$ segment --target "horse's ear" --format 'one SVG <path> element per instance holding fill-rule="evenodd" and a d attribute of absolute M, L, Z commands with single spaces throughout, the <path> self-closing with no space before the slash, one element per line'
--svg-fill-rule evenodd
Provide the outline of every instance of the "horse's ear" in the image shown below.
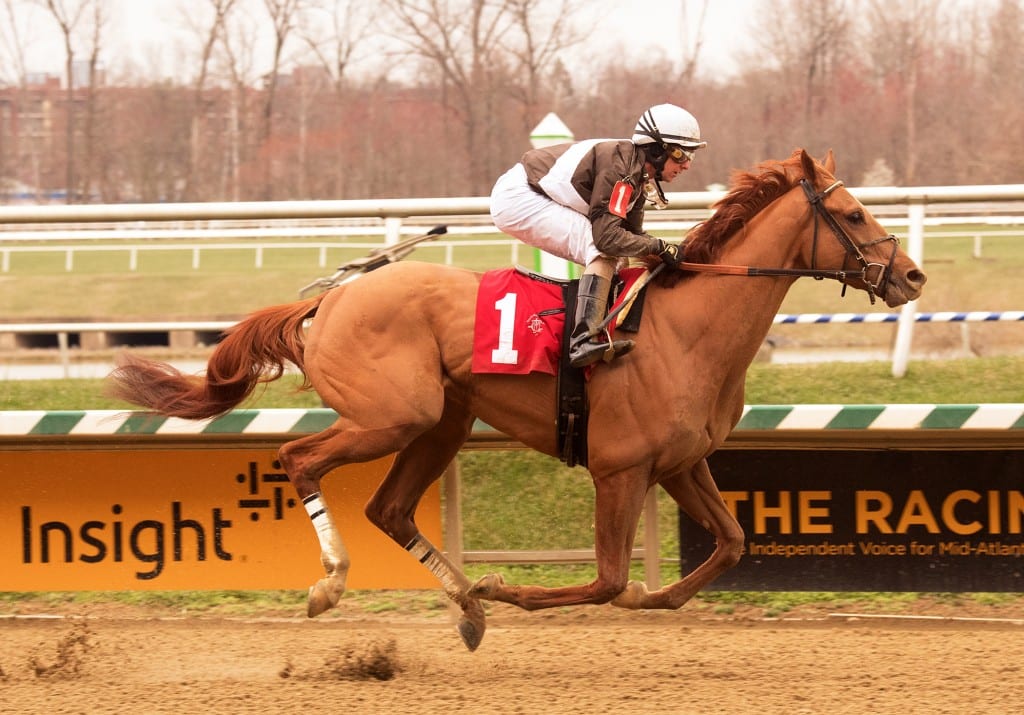
<path fill-rule="evenodd" d="M 817 170 L 813 158 L 804 149 L 800 149 L 800 160 L 805 178 L 814 186 L 817 173 Z"/>
<path fill-rule="evenodd" d="M 835 163 L 833 151 L 830 147 L 822 164 L 822 165 L 830 174 L 835 175 Z"/>

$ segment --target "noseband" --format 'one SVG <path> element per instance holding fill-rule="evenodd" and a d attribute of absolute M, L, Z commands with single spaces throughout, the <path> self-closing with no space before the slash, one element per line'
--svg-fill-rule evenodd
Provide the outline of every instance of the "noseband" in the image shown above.
<path fill-rule="evenodd" d="M 814 227 L 811 260 L 811 275 L 819 280 L 826 277 L 835 278 L 843 282 L 842 296 L 846 294 L 847 278 L 860 278 L 868 286 L 867 290 L 872 306 L 876 301 L 876 295 L 884 299 L 899 243 L 898 237 L 891 234 L 863 244 L 856 244 L 844 229 L 824 206 L 824 198 L 837 188 L 844 184 L 838 180 L 820 192 L 816 192 L 810 182 L 805 178 L 799 182 L 814 212 Z M 819 217 L 827 224 L 845 251 L 844 266 L 847 258 L 853 257 L 860 265 L 860 271 L 848 272 L 842 269 L 836 276 L 829 272 L 820 272 L 815 268 L 819 229 Z M 887 264 L 869 262 L 860 250 L 892 240 L 893 245 Z M 876 271 L 875 280 L 871 281 L 871 273 Z"/>

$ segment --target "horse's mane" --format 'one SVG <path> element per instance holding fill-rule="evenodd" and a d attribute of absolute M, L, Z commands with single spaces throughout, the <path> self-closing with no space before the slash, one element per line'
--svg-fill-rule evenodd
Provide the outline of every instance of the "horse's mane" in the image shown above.
<path fill-rule="evenodd" d="M 799 157 L 795 154 L 785 161 L 771 160 L 758 164 L 753 171 L 736 170 L 732 173 L 730 189 L 727 194 L 713 205 L 713 215 L 693 228 L 688 235 L 684 250 L 684 260 L 695 263 L 715 263 L 726 243 L 756 214 L 792 188 L 795 182 L 793 169 L 799 167 Z M 679 280 L 695 275 L 694 273 L 671 271 L 662 273 L 663 279 L 673 286 Z"/>
<path fill-rule="evenodd" d="M 689 234 L 685 252 L 686 260 L 701 263 L 711 263 L 717 259 L 727 241 L 736 233 L 755 215 L 773 201 L 791 189 L 793 185 L 790 172 L 794 159 L 784 161 L 766 161 L 756 166 L 756 172 L 744 171 L 734 171 L 731 178 L 731 187 L 727 195 L 713 205 L 714 214 L 705 221 L 697 225 Z"/>

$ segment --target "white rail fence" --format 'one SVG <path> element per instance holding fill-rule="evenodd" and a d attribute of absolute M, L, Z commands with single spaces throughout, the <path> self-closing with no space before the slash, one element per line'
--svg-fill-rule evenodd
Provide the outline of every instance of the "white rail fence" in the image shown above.
<path fill-rule="evenodd" d="M 202 252 L 233 251 L 252 251 L 253 267 L 258 270 L 267 266 L 266 253 L 277 250 L 308 250 L 315 253 L 317 268 L 328 267 L 328 252 L 341 249 L 366 252 L 381 247 L 381 242 L 305 241 L 300 229 L 292 229 L 297 233 L 296 240 L 288 242 L 261 240 L 261 233 L 280 239 L 282 235 L 263 230 L 251 236 L 254 240 L 246 243 L 221 241 L 224 237 L 219 229 L 193 229 L 203 243 L 180 242 L 161 229 L 133 232 L 133 238 L 117 237 L 123 244 L 89 245 L 93 241 L 102 241 L 106 232 L 76 231 L 58 234 L 66 241 L 86 241 L 69 245 L 0 245 L 0 273 L 12 272 L 12 258 L 20 254 L 58 253 L 64 255 L 64 270 L 69 273 L 75 270 L 76 254 L 101 253 L 127 253 L 127 271 L 139 271 L 139 254 L 150 252 L 191 252 L 191 269 L 198 270 L 202 267 Z M 523 244 L 515 239 L 494 239 L 433 241 L 428 245 L 444 251 L 443 263 L 456 265 L 456 250 L 471 250 L 488 247 L 504 247 L 509 251 L 509 264 L 519 264 Z M 932 235 L 973 240 L 972 255 L 976 258 L 983 257 L 984 239 L 1009 236 L 1018 237 L 1024 233 L 1024 216 L 1014 221 L 1020 229 L 977 229 L 966 231 L 941 230 Z M 648 230 L 659 232 L 684 232 L 692 228 L 696 221 L 655 221 L 648 221 Z M 952 217 L 928 222 L 927 226 L 942 227 L 958 223 L 984 223 L 970 217 Z M 499 234 L 494 227 L 462 227 L 453 228 L 459 234 Z M 374 235 L 374 227 L 368 227 L 358 235 Z M 402 234 L 415 235 L 420 229 L 403 229 Z M 897 226 L 896 222 L 888 221 L 884 224 L 891 229 Z M 10 240 L 6 233 L 0 232 L 0 241 Z M 129 243 L 130 239 L 150 243 Z"/>
<path fill-rule="evenodd" d="M 355 242 L 294 242 L 222 243 L 213 238 L 217 233 L 211 229 L 209 242 L 200 244 L 178 243 L 110 245 L 20 246 L 0 246 L 0 272 L 11 273 L 11 255 L 34 253 L 64 253 L 64 270 L 71 273 L 75 268 L 75 254 L 97 252 L 115 252 L 128 254 L 127 269 L 132 272 L 139 270 L 139 254 L 146 252 L 191 252 L 191 268 L 198 271 L 201 266 L 201 255 L 203 251 L 242 250 L 253 252 L 254 268 L 261 269 L 265 266 L 265 258 L 268 251 L 306 249 L 317 254 L 317 267 L 324 268 L 328 266 L 328 251 L 342 249 L 365 252 L 382 247 L 383 243 Z M 506 238 L 491 240 L 471 240 L 433 241 L 428 245 L 444 250 L 444 262 L 448 265 L 455 265 L 455 249 L 477 249 L 487 247 L 504 247 L 508 249 L 511 263 L 519 263 L 521 243 L 513 239 Z M 161 240 L 160 232 L 155 232 L 149 236 L 149 240 Z"/>
<path fill-rule="evenodd" d="M 467 232 L 488 231 L 489 200 L 483 196 L 461 198 L 205 203 L 101 205 L 23 206 L 0 207 L 0 225 L 8 230 L 0 233 L 0 250 L 5 271 L 9 268 L 10 255 L 27 247 L 10 245 L 10 241 L 32 236 L 48 240 L 68 239 L 69 234 L 48 228 L 57 225 L 88 225 L 118 223 L 133 229 L 120 234 L 126 237 L 137 234 L 139 222 L 178 222 L 180 232 L 180 222 L 254 221 L 267 223 L 292 222 L 292 226 L 262 227 L 261 233 L 288 231 L 297 237 L 327 230 L 332 236 L 361 229 L 345 219 L 374 220 L 382 231 L 385 245 L 396 243 L 403 234 L 419 232 L 415 227 L 441 222 L 448 217 L 461 217 L 465 225 L 452 231 Z M 885 222 L 907 226 L 907 252 L 919 265 L 923 265 L 925 226 L 943 219 L 926 219 L 927 206 L 1024 201 L 1024 184 L 985 186 L 917 187 L 880 187 L 854 188 L 850 191 L 866 205 L 881 206 L 890 216 Z M 898 327 L 893 354 L 893 375 L 905 375 L 914 324 L 919 320 L 914 302 L 903 307 L 897 319 Z M 707 211 L 725 192 L 669 193 L 669 211 Z M 1003 216 L 971 216 L 971 223 L 1020 223 L 1024 208 L 1015 203 L 999 209 Z M 339 221 L 338 226 L 296 226 L 295 221 Z M 198 264 L 200 251 L 211 247 L 205 244 L 185 247 L 193 252 L 193 264 Z M 233 228 L 205 226 L 213 237 Z M 247 245 L 257 251 L 257 263 L 262 262 L 262 247 Z M 680 229 L 694 223 L 676 218 Z M 980 238 L 975 231 L 975 252 L 980 250 Z M 73 265 L 73 254 L 66 254 L 66 265 Z M 95 238 L 111 236 L 101 231 L 93 233 Z M 891 214 L 905 209 L 905 219 Z M 57 331 L 67 343 L 67 331 Z M 77 326 L 75 333 L 89 330 L 83 326 Z M 673 224 L 666 222 L 658 227 L 668 229 Z M 658 214 L 652 211 L 649 218 L 656 219 Z M 67 252 L 69 247 L 54 247 Z"/>

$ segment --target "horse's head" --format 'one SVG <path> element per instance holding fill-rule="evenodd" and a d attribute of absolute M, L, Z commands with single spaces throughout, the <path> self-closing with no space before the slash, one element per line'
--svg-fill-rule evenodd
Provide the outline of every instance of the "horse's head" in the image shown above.
<path fill-rule="evenodd" d="M 874 302 L 875 295 L 882 298 L 889 307 L 896 307 L 918 298 L 927 279 L 926 275 L 900 247 L 898 239 L 885 231 L 868 210 L 834 176 L 834 160 L 831 150 L 823 162 L 818 163 L 803 150 L 798 150 L 793 158 L 798 158 L 802 176 L 797 178 L 806 207 L 807 240 L 801 242 L 796 260 L 811 271 L 838 272 L 837 278 L 846 285 L 866 291 Z"/>
<path fill-rule="evenodd" d="M 831 278 L 867 292 L 873 303 L 877 295 L 894 308 L 917 298 L 927 278 L 901 248 L 895 236 L 886 233 L 872 215 L 834 176 L 834 160 L 830 151 L 823 163 L 816 162 L 801 148 L 785 161 L 766 161 L 754 172 L 735 172 L 729 193 L 714 205 L 715 213 L 686 236 L 683 271 L 739 275 Z M 767 228 L 787 238 L 781 243 L 735 239 Z"/>

